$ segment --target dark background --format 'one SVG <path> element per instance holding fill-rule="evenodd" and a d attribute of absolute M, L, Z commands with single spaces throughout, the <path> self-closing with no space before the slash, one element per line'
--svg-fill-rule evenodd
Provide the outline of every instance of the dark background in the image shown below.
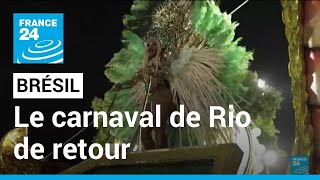
<path fill-rule="evenodd" d="M 31 1 L 12 0 L 0 2 L 0 33 L 0 42 L 1 46 L 0 59 L 0 102 L 1 106 L 0 138 L 9 130 L 14 129 L 14 106 L 19 105 L 21 109 L 21 118 L 24 122 L 28 122 L 28 117 L 33 111 L 40 110 L 47 119 L 42 128 L 29 128 L 29 138 L 31 142 L 41 142 L 45 147 L 45 153 L 50 153 L 52 143 L 63 142 L 81 129 L 78 128 L 63 128 L 59 129 L 51 125 L 50 117 L 56 111 L 60 110 L 67 112 L 75 110 L 80 112 L 90 110 L 91 102 L 94 96 L 103 97 L 104 92 L 109 89 L 111 85 L 104 75 L 104 66 L 121 47 L 122 16 L 128 13 L 132 2 L 128 0 L 100 1 L 77 1 L 73 3 L 69 1 L 55 0 L 35 0 Z M 280 1 L 252 0 L 234 14 L 232 20 L 237 21 L 241 24 L 237 29 L 236 36 L 243 37 L 241 44 L 250 50 L 254 50 L 254 61 L 251 68 L 259 73 L 260 78 L 264 79 L 268 85 L 275 87 L 282 92 L 284 99 L 282 107 L 277 116 L 276 126 L 280 130 L 279 139 L 279 146 L 289 153 L 294 139 L 294 119 L 292 107 L 292 94 L 290 90 L 290 80 L 287 69 L 288 63 L 287 42 L 285 36 L 281 13 L 282 9 Z M 37 12 L 64 13 L 65 38 L 64 43 L 64 65 L 13 65 L 13 24 L 13 13 L 35 13 Z M 84 100 L 12 100 L 12 76 L 13 72 L 84 72 Z M 242 2 L 233 0 L 221 0 L 221 9 L 229 13 Z M 77 138 L 73 142 L 83 139 L 90 143 L 95 133 L 95 129 L 89 128 Z M 283 171 L 285 167 L 279 168 L 279 172 Z"/>

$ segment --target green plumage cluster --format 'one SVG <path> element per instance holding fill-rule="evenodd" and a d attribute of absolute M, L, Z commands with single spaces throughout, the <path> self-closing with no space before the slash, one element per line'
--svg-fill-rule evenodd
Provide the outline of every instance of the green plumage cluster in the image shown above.
<path fill-rule="evenodd" d="M 139 111 L 139 108 L 137 104 L 131 100 L 130 100 L 134 93 L 131 89 L 123 89 L 125 90 L 117 91 L 111 90 L 105 93 L 104 99 L 95 98 L 92 104 L 92 108 L 96 111 L 103 111 L 107 112 L 118 111 L 122 112 L 127 111 L 131 113 L 135 111 Z M 128 121 L 124 121 L 124 128 L 111 128 L 109 127 L 103 128 L 101 124 L 100 125 L 96 136 L 94 141 L 102 144 L 104 143 L 127 142 L 131 142 L 136 132 L 136 128 L 129 128 L 128 124 L 125 123 Z"/>
<path fill-rule="evenodd" d="M 151 13 L 159 1 L 150 1 L 142 0 L 140 1 L 135 1 L 131 8 L 131 15 L 125 15 L 123 21 L 125 28 L 122 34 L 123 38 L 122 41 L 123 47 L 119 52 L 115 53 L 113 57 L 106 66 L 105 75 L 112 83 L 122 83 L 131 79 L 139 70 L 143 61 L 144 53 L 144 46 L 143 35 L 148 29 L 151 23 Z M 131 112 L 140 110 L 137 104 L 131 100 L 131 98 L 135 92 L 131 89 L 125 89 L 117 92 L 112 89 L 105 93 L 104 98 L 102 99 L 95 97 L 92 103 L 92 108 L 96 111 L 101 111 L 110 112 L 114 110 L 120 111 L 120 112 L 125 110 Z M 135 128 L 130 128 L 125 123 L 123 128 L 107 128 L 99 127 L 94 141 L 103 144 L 103 143 L 126 142 L 131 142 L 135 134 L 136 130 Z"/>
<path fill-rule="evenodd" d="M 249 63 L 249 61 L 253 59 L 252 52 L 247 51 L 245 47 L 237 46 L 240 39 L 234 40 L 235 30 L 238 25 L 237 23 L 231 21 L 231 16 L 226 13 L 221 12 L 218 6 L 214 5 L 209 1 L 195 1 L 194 10 L 193 22 L 193 26 L 196 32 L 200 33 L 206 40 L 209 47 L 215 48 L 219 49 L 224 60 L 225 66 L 222 72 L 218 78 L 228 89 L 231 94 L 235 97 L 239 95 L 239 89 L 246 75 Z"/>
<path fill-rule="evenodd" d="M 127 81 L 131 79 L 138 71 L 143 61 L 144 51 L 144 47 L 143 40 L 137 35 L 130 31 L 126 30 L 122 32 L 124 40 L 122 41 L 125 48 L 122 48 L 119 52 L 114 54 L 114 56 L 111 60 L 107 65 L 107 68 L 105 72 L 106 77 L 112 82 L 115 83 L 122 83 Z"/>
<path fill-rule="evenodd" d="M 282 99 L 281 93 L 273 88 L 268 86 L 262 89 L 257 86 L 258 82 L 258 75 L 255 73 L 249 71 L 243 84 L 243 88 L 241 92 L 241 97 L 244 99 L 239 104 L 242 109 L 243 110 L 248 112 L 253 120 L 256 126 L 260 128 L 262 132 L 261 136 L 259 138 L 260 142 L 265 145 L 270 149 L 278 149 L 277 142 L 277 135 L 279 132 L 275 126 L 274 121 L 276 118 L 276 113 L 280 106 Z"/>
<path fill-rule="evenodd" d="M 145 35 L 150 28 L 152 24 L 152 14 L 154 11 L 164 0 L 155 0 L 157 1 L 151 0 L 135 0 L 132 5 L 130 10 L 132 14 L 128 15 L 125 15 L 123 19 L 123 23 L 125 26 L 126 30 L 130 31 L 136 34 L 141 37 L 145 36 Z"/>
<path fill-rule="evenodd" d="M 122 34 L 123 38 L 122 42 L 124 47 L 117 53 L 115 53 L 113 57 L 106 66 L 105 75 L 112 83 L 122 83 L 131 79 L 139 70 L 143 61 L 144 51 L 144 44 L 142 34 L 141 32 L 146 32 L 150 23 L 150 17 L 152 9 L 152 4 L 159 1 L 147 1 L 144 0 L 140 1 L 135 1 L 131 8 L 132 15 L 125 15 L 123 20 L 125 27 L 125 29 Z M 130 112 L 137 111 L 140 109 L 136 103 L 130 100 L 134 93 L 132 89 L 125 89 L 117 92 L 112 89 L 105 93 L 104 98 L 102 99 L 95 97 L 92 103 L 92 108 L 96 111 L 101 111 L 110 112 L 114 110 L 120 111 L 120 112 L 125 110 Z M 123 128 L 104 128 L 100 126 L 97 131 L 94 141 L 103 144 L 103 143 L 126 142 L 131 142 L 135 134 L 136 130 L 135 128 L 129 128 L 125 123 Z"/>

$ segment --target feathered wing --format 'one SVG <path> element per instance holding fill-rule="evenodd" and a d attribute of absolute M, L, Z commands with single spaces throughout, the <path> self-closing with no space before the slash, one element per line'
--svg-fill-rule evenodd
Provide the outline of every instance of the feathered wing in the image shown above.
<path fill-rule="evenodd" d="M 144 47 L 143 40 L 136 34 L 130 31 L 126 30 L 123 33 L 123 41 L 124 47 L 119 52 L 114 54 L 114 56 L 111 60 L 106 66 L 105 74 L 108 79 L 113 83 L 123 83 L 132 79 L 137 73 L 141 67 L 143 61 L 144 51 Z M 131 88 L 124 89 L 119 91 L 112 89 L 106 92 L 103 99 L 95 98 L 92 103 L 92 108 L 96 111 L 103 111 L 107 112 L 118 111 L 122 112 L 127 111 L 132 113 L 140 110 L 140 106 L 138 101 L 136 101 L 137 97 L 142 93 L 138 93 L 145 90 L 144 89 L 141 83 L 137 83 L 136 85 Z M 94 139 L 94 141 L 102 144 L 106 143 L 127 142 L 131 142 L 136 132 L 137 128 L 129 128 L 128 124 L 124 124 L 124 128 L 118 128 L 102 127 L 102 124 L 99 125 L 98 131 Z"/>
<path fill-rule="evenodd" d="M 125 28 L 123 32 L 123 47 L 119 52 L 114 54 L 114 56 L 106 66 L 105 75 L 112 83 L 119 84 L 129 81 L 134 77 L 141 68 L 144 57 L 144 42 L 143 38 L 152 24 L 152 13 L 158 5 L 162 3 L 162 1 L 135 0 L 132 6 L 130 15 L 125 15 L 123 21 Z M 118 91 L 112 89 L 106 92 L 103 99 L 95 98 L 92 103 L 92 108 L 96 111 L 100 111 L 111 112 L 116 110 L 121 112 L 126 111 L 132 112 L 135 111 L 139 111 L 141 106 L 141 101 L 144 92 L 144 88 L 142 82 L 138 82 L 137 84 L 130 88 Z M 105 128 L 100 125 L 97 133 L 94 139 L 94 142 L 102 143 L 131 142 L 133 139 L 137 128 L 129 128 L 126 123 L 123 128 L 113 128 L 107 127 Z"/>
<path fill-rule="evenodd" d="M 124 49 L 123 47 L 119 52 L 114 54 L 114 56 L 111 60 L 106 66 L 105 74 L 106 76 L 111 82 L 116 83 L 122 83 L 127 81 L 134 77 L 135 75 L 139 70 L 143 62 L 144 52 L 144 46 L 143 41 L 139 36 L 134 33 L 126 30 L 122 32 L 124 40 L 123 38 Z"/>
<path fill-rule="evenodd" d="M 133 4 L 130 9 L 131 13 L 130 15 L 125 15 L 123 21 L 124 26 L 125 25 L 126 29 L 136 34 L 141 37 L 145 36 L 145 35 L 150 29 L 152 24 L 153 24 L 152 20 L 152 16 L 156 8 L 158 8 L 159 4 L 164 3 L 162 2 L 166 0 L 134 0 Z"/>
<path fill-rule="evenodd" d="M 139 106 L 132 97 L 136 94 L 133 88 L 129 88 L 131 89 L 126 89 L 118 91 L 111 90 L 106 93 L 104 99 L 95 98 L 93 102 L 93 109 L 96 111 L 103 111 L 107 112 L 118 111 L 123 113 L 125 111 L 132 113 L 135 111 L 139 111 Z M 96 135 L 94 141 L 102 144 L 107 143 L 122 143 L 122 142 L 126 143 L 131 142 L 136 132 L 137 128 L 130 128 L 124 118 L 124 127 L 120 128 L 103 127 L 101 121 Z"/>
<path fill-rule="evenodd" d="M 199 113 L 201 118 L 200 123 L 200 127 L 190 129 L 195 136 L 199 145 L 218 144 L 231 142 L 231 137 L 230 130 L 222 128 L 220 123 L 215 123 L 215 128 L 210 127 L 210 106 L 218 105 L 226 107 L 226 103 L 225 99 L 232 98 L 226 87 L 221 83 L 217 77 L 224 67 L 223 59 L 221 58 L 217 49 L 209 48 L 199 49 L 185 48 L 181 50 L 180 55 L 172 64 L 171 69 L 170 83 L 172 92 L 174 97 L 174 102 L 177 104 L 181 104 L 185 105 L 185 112 L 195 111 Z"/>
<path fill-rule="evenodd" d="M 215 5 L 213 1 L 195 1 L 193 12 L 193 16 L 192 21 L 194 30 L 204 38 L 206 42 L 206 47 L 211 48 L 215 48 L 219 50 L 221 58 L 222 58 L 224 63 L 224 67 L 221 72 L 218 76 L 218 79 L 227 87 L 229 91 L 234 97 L 238 96 L 240 90 L 242 86 L 241 84 L 245 78 L 248 71 L 249 61 L 253 59 L 252 52 L 246 50 L 246 48 L 238 45 L 239 39 L 235 39 L 235 30 L 238 25 L 237 23 L 231 21 L 231 16 L 226 13 L 222 13 L 219 8 L 219 7 Z"/>
<path fill-rule="evenodd" d="M 249 62 L 252 58 L 252 52 L 247 52 L 245 48 L 237 45 L 238 41 L 234 39 L 236 24 L 231 21 L 231 16 L 221 12 L 218 6 L 215 5 L 213 1 L 195 1 L 191 8 L 191 16 L 190 18 L 192 23 L 191 34 L 196 35 L 198 40 L 190 39 L 184 43 L 178 51 L 178 57 L 173 60 L 171 68 L 170 83 L 172 92 L 174 95 L 174 101 L 178 104 L 184 104 L 187 111 L 196 111 L 200 113 L 201 118 L 200 127 L 191 129 L 192 133 L 196 138 L 199 145 L 223 143 L 231 142 L 231 131 L 227 128 L 222 128 L 219 122 L 215 123 L 215 128 L 210 127 L 210 119 L 209 114 L 210 110 L 210 106 L 222 106 L 228 109 L 228 104 L 233 104 L 236 110 L 242 82 L 246 75 Z"/>

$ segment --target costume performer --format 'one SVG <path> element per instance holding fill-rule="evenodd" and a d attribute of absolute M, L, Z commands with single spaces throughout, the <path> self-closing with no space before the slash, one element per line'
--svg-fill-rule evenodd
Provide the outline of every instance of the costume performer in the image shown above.
<path fill-rule="evenodd" d="M 231 129 L 222 127 L 218 122 L 215 128 L 209 127 L 209 108 L 213 105 L 224 106 L 227 110 L 229 104 L 233 104 L 236 110 L 239 110 L 238 103 L 241 98 L 239 96 L 244 78 L 246 77 L 249 60 L 252 59 L 252 53 L 247 51 L 244 47 L 238 46 L 239 40 L 234 40 L 234 30 L 238 24 L 231 22 L 231 16 L 225 13 L 221 13 L 218 6 L 212 1 L 135 1 L 131 9 L 132 15 L 125 16 L 124 21 L 126 29 L 123 33 L 125 48 L 115 54 L 113 59 L 109 62 L 105 73 L 109 80 L 115 84 L 114 88 L 106 93 L 104 100 L 96 99 L 93 104 L 94 110 L 100 110 L 135 111 L 143 110 L 145 96 L 150 81 L 151 85 L 146 110 L 154 110 L 155 104 L 161 104 L 162 125 L 166 124 L 171 111 L 179 108 L 180 103 L 185 105 L 185 113 L 196 111 L 201 115 L 200 128 L 184 128 L 179 131 L 165 126 L 159 129 L 155 128 L 155 141 L 151 139 L 151 129 L 142 129 L 142 141 L 145 149 L 157 147 L 173 147 L 180 144 L 187 145 L 206 145 L 232 142 Z M 138 129 L 138 124 L 136 128 L 100 128 L 95 140 L 100 143 L 113 142 L 131 142 L 136 140 Z M 182 142 L 176 140 L 179 134 L 183 136 Z"/>

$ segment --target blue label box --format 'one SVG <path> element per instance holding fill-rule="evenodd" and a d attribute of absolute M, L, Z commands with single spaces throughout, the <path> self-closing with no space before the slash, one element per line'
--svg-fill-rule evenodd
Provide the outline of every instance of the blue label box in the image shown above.
<path fill-rule="evenodd" d="M 63 64 L 64 60 L 64 53 L 63 55 L 64 47 L 64 33 L 64 17 L 62 13 L 14 13 L 13 20 L 13 46 L 13 64 Z"/>
<path fill-rule="evenodd" d="M 309 156 L 291 156 L 290 159 L 290 174 L 309 174 Z"/>

